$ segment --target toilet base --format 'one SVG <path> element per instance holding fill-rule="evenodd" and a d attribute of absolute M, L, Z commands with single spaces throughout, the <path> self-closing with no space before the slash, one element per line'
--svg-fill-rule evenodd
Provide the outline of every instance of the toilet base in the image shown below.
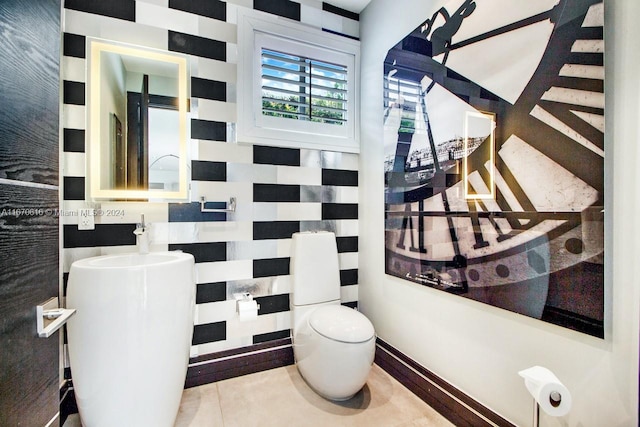
<path fill-rule="evenodd" d="M 345 397 L 332 397 L 324 394 L 314 388 L 312 384 L 310 384 L 300 371 L 298 368 L 298 371 L 305 382 L 310 389 L 315 393 L 321 397 L 327 400 L 335 402 L 344 402 L 350 400 L 356 396 L 362 389 L 362 388 L 350 395 Z M 366 383 L 362 386 L 366 385 Z"/>
<path fill-rule="evenodd" d="M 338 401 L 348 400 L 361 390 L 365 384 L 373 363 L 375 351 L 375 337 L 363 343 L 345 343 L 333 341 L 319 335 L 299 333 L 294 338 L 294 354 L 298 370 L 303 378 L 316 393 L 329 400 Z"/>

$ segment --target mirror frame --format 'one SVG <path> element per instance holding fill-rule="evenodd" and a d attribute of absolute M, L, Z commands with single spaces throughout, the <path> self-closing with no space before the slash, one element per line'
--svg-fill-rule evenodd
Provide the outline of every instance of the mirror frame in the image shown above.
<path fill-rule="evenodd" d="M 89 196 L 93 199 L 126 201 L 123 199 L 130 199 L 138 201 L 142 199 L 157 200 L 188 200 L 187 163 L 188 158 L 187 145 L 188 76 L 188 59 L 185 55 L 98 39 L 88 38 L 90 57 L 87 74 L 89 78 L 88 91 L 88 119 L 87 128 L 89 135 L 87 171 Z M 101 156 L 101 145 L 100 130 L 101 110 L 100 106 L 101 56 L 102 52 L 106 52 L 133 56 L 176 64 L 178 68 L 178 102 L 179 124 L 179 165 L 178 172 L 179 186 L 177 191 L 161 190 L 148 190 L 105 189 L 100 186 Z"/>

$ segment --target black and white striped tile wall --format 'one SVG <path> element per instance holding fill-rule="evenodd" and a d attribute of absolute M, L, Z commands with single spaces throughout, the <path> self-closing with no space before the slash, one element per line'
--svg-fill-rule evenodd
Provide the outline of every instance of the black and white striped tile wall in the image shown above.
<path fill-rule="evenodd" d="M 198 281 L 192 357 L 288 337 L 291 325 L 289 307 L 289 264 L 291 233 L 298 231 L 323 229 L 336 231 L 339 252 L 343 304 L 356 307 L 358 291 L 358 155 L 307 149 L 273 148 L 234 141 L 236 109 L 236 14 L 239 7 L 253 8 L 352 38 L 358 38 L 358 15 L 316 1 L 262 0 L 199 1 L 195 0 L 65 0 L 62 68 L 63 90 L 63 151 L 62 155 L 63 217 L 63 267 L 65 282 L 72 261 L 87 257 L 135 250 L 134 228 L 142 213 L 152 225 L 152 251 L 180 249 L 195 255 Z M 191 203 L 91 203 L 85 193 L 85 99 L 86 37 L 95 37 L 189 54 L 191 64 Z M 260 307 L 258 320 L 240 322 L 237 318 L 233 293 L 249 291 L 258 299 Z M 236 213 L 200 213 L 199 197 L 220 202 L 237 197 Z M 95 230 L 79 231 L 73 212 L 86 207 L 100 208 Z"/>

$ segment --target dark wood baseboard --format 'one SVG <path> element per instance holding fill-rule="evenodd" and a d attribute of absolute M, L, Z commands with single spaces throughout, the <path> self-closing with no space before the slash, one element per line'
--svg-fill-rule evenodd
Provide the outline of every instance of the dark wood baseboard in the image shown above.
<path fill-rule="evenodd" d="M 459 427 L 517 427 L 511 423 L 473 399 L 405 355 L 387 343 L 378 338 L 376 344 L 375 363 L 397 380 L 416 395 L 455 425 Z"/>
<path fill-rule="evenodd" d="M 188 388 L 253 373 L 294 364 L 292 344 L 290 337 L 241 348 L 219 352 L 193 358 L 190 361 L 184 388 Z"/>

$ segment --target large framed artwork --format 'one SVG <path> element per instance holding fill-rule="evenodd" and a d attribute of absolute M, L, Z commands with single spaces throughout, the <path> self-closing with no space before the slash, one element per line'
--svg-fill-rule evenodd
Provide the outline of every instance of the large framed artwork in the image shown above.
<path fill-rule="evenodd" d="M 385 218 L 385 273 L 602 338 L 604 334 L 604 46 L 603 38 L 604 8 L 603 0 L 538 0 L 530 2 L 506 2 L 495 0 L 453 0 L 440 9 L 387 52 L 384 65 Z"/>

